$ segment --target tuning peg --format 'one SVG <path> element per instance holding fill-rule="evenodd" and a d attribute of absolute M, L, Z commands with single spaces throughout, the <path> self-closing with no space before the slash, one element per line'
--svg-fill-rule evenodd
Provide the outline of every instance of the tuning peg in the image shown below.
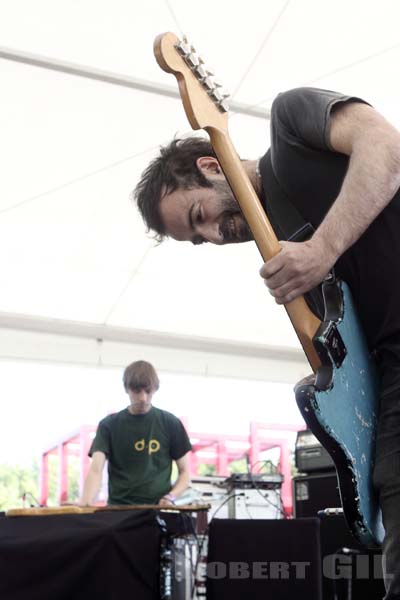
<path fill-rule="evenodd" d="M 210 92 L 215 89 L 214 81 L 213 81 L 212 77 L 208 76 L 203 80 L 201 82 L 202 84 L 208 92 Z"/>
<path fill-rule="evenodd" d="M 220 102 L 219 103 L 218 105 L 222 112 L 228 112 L 229 110 L 229 104 L 226 99 L 225 99 Z"/>
<path fill-rule="evenodd" d="M 195 73 L 198 78 L 200 81 L 205 79 L 207 76 L 207 72 L 200 60 L 200 64 L 195 68 Z"/>
<path fill-rule="evenodd" d="M 184 34 L 182 41 L 179 42 L 176 46 L 177 49 L 180 53 L 182 55 L 185 57 L 191 54 L 192 48 L 189 44 L 186 36 Z"/>
<path fill-rule="evenodd" d="M 214 88 L 210 93 L 211 98 L 218 103 L 222 102 L 224 98 L 222 94 L 218 88 L 214 87 Z"/>
<path fill-rule="evenodd" d="M 185 59 L 188 65 L 193 69 L 195 69 L 198 65 L 199 67 L 199 61 L 198 56 L 194 53 L 190 53 L 189 55 L 185 57 Z"/>
<path fill-rule="evenodd" d="M 210 93 L 210 96 L 218 106 L 222 112 L 228 112 L 229 108 L 229 105 L 227 101 L 229 95 L 230 94 L 225 91 L 218 88 L 214 88 Z"/>
<path fill-rule="evenodd" d="M 205 66 L 205 63 L 202 57 L 198 55 L 194 46 L 188 42 L 186 35 L 185 34 L 180 42 L 176 46 L 176 48 L 183 57 L 185 61 L 215 103 L 222 112 L 226 112 L 230 109 L 227 100 L 229 93 L 222 89 L 222 84 L 219 80 L 214 78 L 214 70 L 211 69 Z"/>
<path fill-rule="evenodd" d="M 215 88 L 210 92 L 210 96 L 219 104 L 220 104 L 229 98 L 230 94 L 224 90 L 223 90 L 219 88 Z"/>

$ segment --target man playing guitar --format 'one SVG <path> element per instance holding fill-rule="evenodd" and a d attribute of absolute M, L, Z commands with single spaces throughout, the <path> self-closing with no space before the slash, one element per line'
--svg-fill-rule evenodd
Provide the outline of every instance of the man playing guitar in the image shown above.
<path fill-rule="evenodd" d="M 386 563 L 386 600 L 400 599 L 400 430 L 400 234 L 400 133 L 373 108 L 361 99 L 330 91 L 312 88 L 300 88 L 280 94 L 273 103 L 271 114 L 271 149 L 259 160 L 242 161 L 242 165 L 280 240 L 281 251 L 265 262 L 259 273 L 278 304 L 286 304 L 319 285 L 334 266 L 336 274 L 349 285 L 365 332 L 369 349 L 377 358 L 380 386 L 380 409 L 377 436 L 374 482 L 379 497 L 386 533 L 383 546 Z M 231 191 L 212 146 L 201 137 L 173 141 L 146 169 L 135 189 L 136 202 L 148 229 L 153 231 L 159 240 L 169 236 L 180 241 L 221 244 L 245 242 L 254 239 L 242 212 Z M 300 214 L 315 230 L 311 238 L 300 242 L 285 241 L 283 218 L 269 210 L 270 193 L 287 198 Z M 272 176 L 275 182 L 272 193 L 268 181 Z"/>

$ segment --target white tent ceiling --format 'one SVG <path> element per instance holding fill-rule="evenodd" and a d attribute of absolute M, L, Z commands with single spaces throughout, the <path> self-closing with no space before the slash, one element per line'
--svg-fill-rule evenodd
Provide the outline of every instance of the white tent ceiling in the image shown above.
<path fill-rule="evenodd" d="M 323 0 L 249 0 L 245 3 L 178 0 L 148 0 L 144 3 L 122 0 L 1 0 L 0 9 L 0 61 L 1 97 L 0 124 L 0 263 L 1 282 L 0 311 L 0 355 L 85 362 L 96 362 L 98 338 L 114 343 L 157 346 L 167 369 L 184 370 L 185 354 L 164 356 L 166 347 L 182 348 L 191 363 L 187 353 L 197 348 L 201 355 L 201 370 L 207 368 L 206 352 L 259 360 L 261 376 L 263 356 L 271 358 L 275 347 L 285 348 L 278 357 L 289 359 L 308 371 L 284 311 L 273 303 L 257 273 L 262 263 L 253 244 L 219 248 L 208 246 L 199 247 L 168 241 L 157 247 L 148 235 L 128 195 L 160 144 L 168 142 L 175 134 L 190 131 L 178 99 L 35 66 L 11 59 L 19 55 L 46 57 L 56 63 L 69 63 L 163 86 L 175 87 L 175 80 L 157 67 L 151 48 L 156 35 L 168 30 L 188 35 L 232 93 L 235 101 L 267 110 L 278 91 L 301 85 L 325 87 L 364 97 L 400 127 L 400 86 L 397 73 L 400 60 L 399 3 L 395 0 L 338 0 L 334 3 Z M 268 147 L 268 119 L 231 112 L 230 134 L 241 156 L 255 158 Z M 49 332 L 64 337 L 70 333 L 92 341 L 90 350 L 85 354 L 82 344 L 69 344 Z M 108 363 L 123 363 L 129 350 L 115 355 L 109 345 Z M 232 360 L 228 369 L 232 375 L 238 372 L 239 363 Z M 37 332 L 23 336 L 19 330 Z"/>

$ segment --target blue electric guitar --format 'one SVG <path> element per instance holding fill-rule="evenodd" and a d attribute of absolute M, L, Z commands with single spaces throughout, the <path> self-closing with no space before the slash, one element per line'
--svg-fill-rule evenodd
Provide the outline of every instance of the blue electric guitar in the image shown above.
<path fill-rule="evenodd" d="M 325 314 L 322 322 L 311 312 L 302 296 L 284 306 L 315 374 L 296 385 L 296 400 L 306 423 L 330 454 L 336 466 L 344 514 L 350 529 L 357 539 L 368 547 L 381 544 L 384 533 L 379 506 L 372 485 L 372 477 L 377 419 L 378 379 L 352 301 L 349 288 L 342 282 L 332 278 L 323 284 Z M 228 130 L 227 98 L 192 46 L 186 40 L 180 41 L 172 32 L 156 37 L 154 45 L 155 55 L 160 68 L 176 76 L 186 114 L 193 129 L 204 129 L 208 134 L 222 169 L 248 223 L 263 259 L 268 260 L 280 251 L 279 243 L 229 137 Z"/>

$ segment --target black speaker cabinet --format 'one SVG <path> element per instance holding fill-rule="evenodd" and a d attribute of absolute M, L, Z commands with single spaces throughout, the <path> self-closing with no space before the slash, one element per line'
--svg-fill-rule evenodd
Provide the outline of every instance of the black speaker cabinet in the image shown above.
<path fill-rule="evenodd" d="M 293 481 L 294 517 L 316 517 L 319 511 L 328 508 L 342 507 L 338 489 L 336 471 L 330 472 L 315 473 L 304 476 L 296 476 Z"/>
<path fill-rule="evenodd" d="M 245 599 L 258 600 L 292 600 L 296 599 L 321 600 L 321 564 L 320 541 L 320 520 L 315 519 L 271 520 L 251 520 L 215 519 L 210 522 L 207 573 L 207 600 L 241 600 Z"/>
<path fill-rule="evenodd" d="M 319 472 L 325 470 L 334 470 L 334 465 L 330 456 L 326 450 L 322 445 L 319 444 L 314 446 L 303 448 L 296 448 L 295 453 L 295 465 L 299 472 L 309 473 L 312 472 Z"/>
<path fill-rule="evenodd" d="M 381 555 L 380 551 L 367 550 L 358 543 L 350 532 L 343 516 L 321 517 L 321 560 L 323 572 L 323 600 L 332 600 L 336 597 L 345 599 L 350 596 L 354 600 L 380 600 L 384 595 L 384 588 L 381 569 Z M 294 515 L 298 518 L 305 518 L 316 517 L 319 511 L 326 508 L 341 507 L 341 502 L 337 482 L 336 472 L 323 472 L 293 478 Z M 345 547 L 350 551 L 347 555 L 341 551 Z"/>

